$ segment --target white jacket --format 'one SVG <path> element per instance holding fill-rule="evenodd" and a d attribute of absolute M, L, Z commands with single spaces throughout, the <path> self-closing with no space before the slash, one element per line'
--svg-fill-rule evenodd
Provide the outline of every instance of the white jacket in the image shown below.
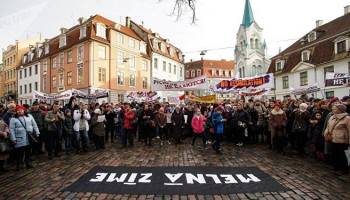
<path fill-rule="evenodd" d="M 75 122 L 73 126 L 73 130 L 78 132 L 79 130 L 79 121 L 81 118 L 82 114 L 80 110 L 74 110 L 73 114 L 73 118 Z M 84 110 L 83 113 L 84 119 L 83 119 L 85 122 L 86 127 L 86 131 L 89 131 L 89 127 L 88 120 L 90 120 L 91 116 L 90 118 L 90 113 L 86 110 Z"/>

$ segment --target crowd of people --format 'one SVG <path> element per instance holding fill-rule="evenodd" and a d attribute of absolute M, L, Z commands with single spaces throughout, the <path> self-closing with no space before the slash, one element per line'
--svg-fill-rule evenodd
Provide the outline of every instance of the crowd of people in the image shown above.
<path fill-rule="evenodd" d="M 132 148 L 135 144 L 139 145 L 143 143 L 147 146 L 179 145 L 186 142 L 185 138 L 191 138 L 192 148 L 199 148 L 221 154 L 222 150 L 221 144 L 223 140 L 229 143 L 233 143 L 240 149 L 243 145 L 258 144 L 267 144 L 271 150 L 281 154 L 298 154 L 302 156 L 310 156 L 333 165 L 335 170 L 341 173 L 349 173 L 348 163 L 345 152 L 349 148 L 350 140 L 350 97 L 346 96 L 341 99 L 335 98 L 327 100 L 308 98 L 293 99 L 289 96 L 283 101 L 279 101 L 252 99 L 228 100 L 218 104 L 191 103 L 184 105 L 171 105 L 167 103 L 122 103 L 118 104 L 106 103 L 101 104 L 95 103 L 85 104 L 72 97 L 67 105 L 61 105 L 58 101 L 51 104 L 43 102 L 35 102 L 31 105 L 16 105 L 14 101 L 0 107 L 0 171 L 6 172 L 9 164 L 12 162 L 16 164 L 16 170 L 20 170 L 24 163 L 26 168 L 32 168 L 32 154 L 36 157 L 47 152 L 49 161 L 63 154 L 82 154 L 86 152 L 104 149 L 109 142 L 108 147 L 115 146 L 122 148 Z M 232 145 L 228 145 L 224 151 L 230 151 Z M 196 142 L 197 138 L 202 139 L 199 146 Z"/>

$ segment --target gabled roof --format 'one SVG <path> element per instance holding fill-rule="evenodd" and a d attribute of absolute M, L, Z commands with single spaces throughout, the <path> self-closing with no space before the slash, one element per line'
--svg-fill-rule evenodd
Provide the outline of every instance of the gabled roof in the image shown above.
<path fill-rule="evenodd" d="M 301 55 L 304 50 L 311 50 L 310 59 L 308 62 L 316 66 L 324 63 L 343 58 L 334 55 L 334 40 L 341 36 L 345 36 L 350 37 L 350 14 L 346 14 L 312 30 L 286 49 L 277 55 L 273 57 L 268 71 L 270 73 L 275 73 L 275 64 L 277 60 L 285 60 L 284 68 L 281 73 L 286 73 L 291 71 L 297 64 L 301 62 Z M 310 33 L 316 33 L 317 39 L 313 41 L 308 42 L 308 37 Z M 347 52 L 347 55 L 349 58 L 350 52 Z"/>
<path fill-rule="evenodd" d="M 253 13 L 250 2 L 249 0 L 246 0 L 245 5 L 244 14 L 243 16 L 242 25 L 247 28 L 248 27 L 254 22 L 254 18 Z"/>

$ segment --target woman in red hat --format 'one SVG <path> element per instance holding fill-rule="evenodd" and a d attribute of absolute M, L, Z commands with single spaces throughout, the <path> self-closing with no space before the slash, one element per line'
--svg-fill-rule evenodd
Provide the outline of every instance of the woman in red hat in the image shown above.
<path fill-rule="evenodd" d="M 19 170 L 21 165 L 24 159 L 27 168 L 31 168 L 33 167 L 30 162 L 30 145 L 35 142 L 35 138 L 37 138 L 40 133 L 37 125 L 32 115 L 25 113 L 25 107 L 20 105 L 16 105 L 16 113 L 14 118 L 11 118 L 9 127 L 10 129 L 10 139 L 15 147 L 15 153 L 17 161 L 17 170 Z"/>

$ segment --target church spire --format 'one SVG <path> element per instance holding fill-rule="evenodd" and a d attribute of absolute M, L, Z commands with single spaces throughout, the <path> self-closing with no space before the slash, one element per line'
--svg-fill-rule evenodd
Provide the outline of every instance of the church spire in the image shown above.
<path fill-rule="evenodd" d="M 247 28 L 248 27 L 254 22 L 253 12 L 251 7 L 250 2 L 249 0 L 246 0 L 245 5 L 243 20 L 242 21 L 242 25 Z"/>

